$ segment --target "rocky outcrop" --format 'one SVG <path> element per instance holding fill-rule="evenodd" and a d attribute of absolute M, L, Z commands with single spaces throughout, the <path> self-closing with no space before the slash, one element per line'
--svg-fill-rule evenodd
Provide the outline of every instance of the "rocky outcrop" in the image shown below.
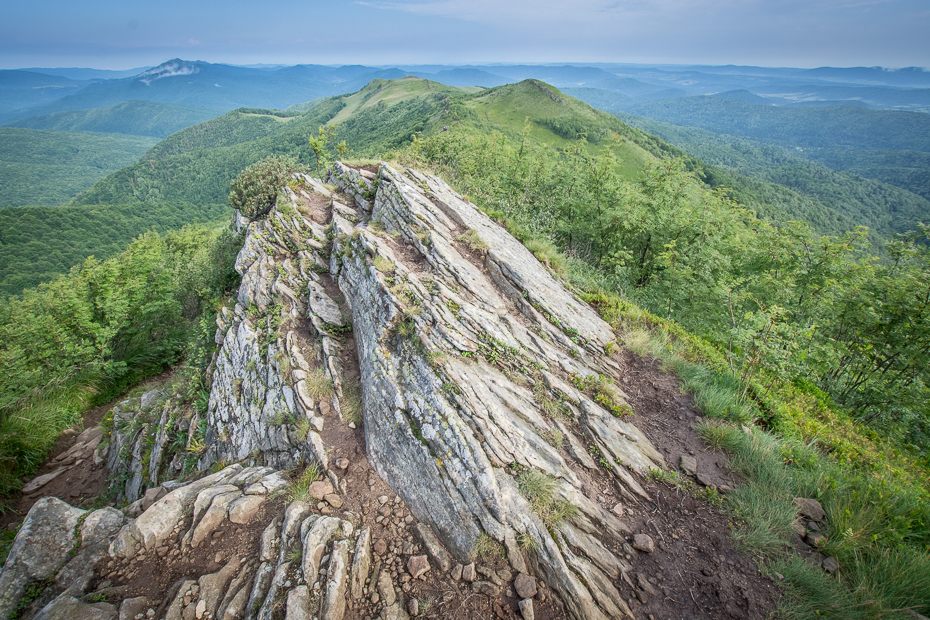
<path fill-rule="evenodd" d="M 93 574 L 77 568 L 95 564 L 103 582 L 132 579 L 142 562 L 210 553 L 223 532 L 246 532 L 257 546 L 253 554 L 224 558 L 206 574 L 184 574 L 150 615 L 171 618 L 342 618 L 363 609 L 370 617 L 401 618 L 417 606 L 404 596 L 424 580 L 441 580 L 493 601 L 515 589 L 524 618 L 539 613 L 543 589 L 555 593 L 573 619 L 632 616 L 617 587 L 627 576 L 630 529 L 590 485 L 613 485 L 631 501 L 644 496 L 641 475 L 665 462 L 643 433 L 625 418 L 631 407 L 614 381 L 622 370 L 612 355 L 615 333 L 589 306 L 570 292 L 518 241 L 436 177 L 381 166 L 378 172 L 335 164 L 327 185 L 297 174 L 265 220 L 234 219 L 244 241 L 235 266 L 243 278 L 237 296 L 218 313 L 209 403 L 199 414 L 171 393 L 152 392 L 120 404 L 114 411 L 113 430 L 105 443 L 119 498 L 133 501 L 124 515 L 112 510 L 88 515 L 74 544 L 78 516 L 59 519 L 56 545 L 75 548 L 79 564 L 52 563 L 40 570 L 27 567 L 22 553 L 12 557 L 0 579 L 14 606 L 31 580 L 53 580 L 41 604 L 49 612 L 93 603 L 87 596 Z M 319 479 L 306 485 L 299 502 L 279 498 L 290 482 L 281 469 L 313 464 Z M 507 551 L 506 565 L 490 566 L 475 550 L 490 541 Z M 199 469 L 199 480 L 174 480 Z M 114 610 L 80 608 L 90 615 Z"/>
<path fill-rule="evenodd" d="M 629 495 L 644 495 L 636 476 L 665 463 L 640 430 L 621 419 L 628 406 L 611 379 L 620 369 L 607 353 L 615 335 L 590 307 L 569 292 L 512 236 L 436 178 L 407 170 L 404 174 L 382 164 L 370 222 L 355 224 L 334 215 L 335 242 L 332 269 L 351 309 L 363 385 L 364 421 L 368 456 L 378 474 L 400 493 L 415 515 L 431 526 L 460 562 L 467 562 L 481 532 L 502 542 L 515 533 L 530 542 L 532 562 L 538 574 L 561 596 L 574 618 L 615 617 L 620 597 L 607 575 L 622 562 L 594 562 L 624 542 L 621 536 L 630 530 L 618 518 L 582 492 L 577 472 L 582 465 L 556 448 L 549 439 L 557 432 L 571 435 L 574 445 L 589 446 Z M 556 497 L 579 508 L 572 520 L 552 521 L 532 510 L 540 498 L 521 496 L 519 479 L 526 471 L 552 479 Z"/>
<path fill-rule="evenodd" d="M 206 451 L 201 460 L 201 468 L 220 460 L 267 464 L 274 467 L 289 467 L 297 463 L 315 461 L 329 465 L 320 436 L 328 415 L 339 412 L 342 393 L 342 344 L 336 336 L 351 328 L 334 296 L 340 296 L 328 275 L 329 245 L 327 227 L 317 221 L 329 216 L 331 192 L 309 177 L 301 177 L 305 188 L 285 189 L 287 201 L 281 201 L 266 219 L 252 222 L 240 218 L 237 223 L 246 237 L 235 266 L 243 278 L 235 304 L 219 314 L 217 340 L 221 345 L 216 359 L 207 417 Z"/>

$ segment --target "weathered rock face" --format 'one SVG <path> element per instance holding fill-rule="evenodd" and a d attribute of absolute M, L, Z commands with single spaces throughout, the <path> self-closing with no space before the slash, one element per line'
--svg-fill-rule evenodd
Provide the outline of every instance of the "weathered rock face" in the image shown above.
<path fill-rule="evenodd" d="M 44 581 L 54 576 L 74 546 L 75 531 L 79 518 L 86 512 L 70 506 L 56 498 L 43 498 L 37 502 L 30 511 L 15 539 L 6 563 L 0 575 L 0 617 L 8 618 L 17 607 L 27 588 L 33 583 Z"/>
<path fill-rule="evenodd" d="M 581 492 L 576 471 L 585 461 L 568 459 L 546 439 L 558 431 L 574 446 L 594 446 L 628 494 L 644 494 L 633 475 L 664 465 L 662 457 L 639 430 L 614 415 L 628 409 L 621 392 L 600 377 L 616 376 L 620 369 L 605 352 L 615 338 L 612 331 L 590 307 L 566 290 L 517 240 L 436 178 L 408 170 L 405 175 L 382 164 L 371 219 L 380 225 L 355 224 L 334 214 L 335 243 L 331 267 L 351 309 L 362 379 L 364 420 L 368 457 L 378 473 L 402 496 L 417 517 L 431 525 L 460 562 L 468 561 L 476 538 L 483 531 L 501 542 L 518 534 L 535 542 L 532 560 L 539 574 L 560 594 L 574 618 L 600 618 L 617 616 L 619 595 L 609 581 L 623 566 L 606 548 L 621 544 L 626 525 Z M 554 477 L 558 494 L 580 510 L 571 522 L 555 523 L 551 531 L 532 510 L 507 467 L 513 464 Z M 336 174 L 330 179 L 351 191 L 344 177 Z"/>
<path fill-rule="evenodd" d="M 240 217 L 237 223 L 245 235 L 244 245 L 237 258 L 236 269 L 243 277 L 234 309 L 225 309 L 218 318 L 217 342 L 222 343 L 216 361 L 208 412 L 207 451 L 201 461 L 202 469 L 218 460 L 259 462 L 276 467 L 287 467 L 302 461 L 328 462 L 319 436 L 326 413 L 339 410 L 338 397 L 342 395 L 340 340 L 331 336 L 348 328 L 340 307 L 331 297 L 332 291 L 338 293 L 328 275 L 329 243 L 325 226 L 317 222 L 329 211 L 330 192 L 317 182 L 305 176 L 301 179 L 312 190 L 284 188 L 284 198 L 265 220 L 250 222 Z M 325 395 L 307 386 L 314 372 L 323 373 L 332 388 Z"/>

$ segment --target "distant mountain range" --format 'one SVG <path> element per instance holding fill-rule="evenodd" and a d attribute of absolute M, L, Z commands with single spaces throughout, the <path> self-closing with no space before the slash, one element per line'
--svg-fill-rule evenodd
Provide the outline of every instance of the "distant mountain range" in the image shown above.
<path fill-rule="evenodd" d="M 57 112 L 106 107 L 131 100 L 142 100 L 217 108 L 221 113 L 243 106 L 281 109 L 317 98 L 355 92 L 374 79 L 394 79 L 411 75 L 453 86 L 493 87 L 530 78 L 541 80 L 560 88 L 588 88 L 618 94 L 637 100 L 652 100 L 743 91 L 760 99 L 752 102 L 780 105 L 808 104 L 827 101 L 883 109 L 930 111 L 930 72 L 914 67 L 890 71 L 879 67 L 796 69 L 726 66 L 572 65 L 481 65 L 452 67 L 439 65 L 378 67 L 355 65 L 336 67 L 317 65 L 273 66 L 239 66 L 173 59 L 156 67 L 119 71 L 72 68 L 45 69 L 40 68 L 0 71 L 0 124 Z"/>

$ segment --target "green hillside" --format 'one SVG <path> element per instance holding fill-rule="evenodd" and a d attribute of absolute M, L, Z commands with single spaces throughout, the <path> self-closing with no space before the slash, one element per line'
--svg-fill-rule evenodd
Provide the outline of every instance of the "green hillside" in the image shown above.
<path fill-rule="evenodd" d="M 223 113 L 222 109 L 138 100 L 133 100 L 101 108 L 60 112 L 27 118 L 10 123 L 6 126 L 14 127 L 60 131 L 74 131 L 124 134 L 164 138 L 186 127 L 209 120 Z"/>
<path fill-rule="evenodd" d="M 699 127 L 716 132 L 742 136 L 793 146 L 817 148 L 826 145 L 868 149 L 916 150 L 930 153 L 930 114 L 915 112 L 872 110 L 851 106 L 797 107 L 765 106 L 722 97 L 700 96 L 616 105 L 615 110 L 685 126 Z"/>
<path fill-rule="evenodd" d="M 137 203 L 126 205 L 0 208 L 0 297 L 21 293 L 24 288 L 32 288 L 43 282 L 50 282 L 90 256 L 103 260 L 122 252 L 131 241 L 139 235 L 151 230 L 162 233 L 194 223 L 218 223 L 228 219 L 229 211 L 225 204 L 193 205 L 189 203 L 156 203 L 142 207 Z"/>
<path fill-rule="evenodd" d="M 803 149 L 801 155 L 835 170 L 842 170 L 863 177 L 875 179 L 908 190 L 930 201 L 930 152 L 910 150 L 862 149 L 826 147 Z"/>
<path fill-rule="evenodd" d="M 0 206 L 46 205 L 51 206 L 64 203 L 102 178 L 137 161 L 158 140 L 149 137 L 0 127 Z"/>
<path fill-rule="evenodd" d="M 754 194 L 764 196 L 768 193 L 765 184 L 780 185 L 808 199 L 808 203 L 794 214 L 795 218 L 812 222 L 824 233 L 841 234 L 858 224 L 865 225 L 883 237 L 913 229 L 919 221 L 930 221 L 930 200 L 891 184 L 832 169 L 810 161 L 796 150 L 762 143 L 757 141 L 623 114 L 617 114 L 621 120 L 665 139 L 701 161 L 736 175 L 748 177 L 740 180 L 740 185 L 751 189 Z M 861 173 L 869 174 L 870 170 L 861 169 Z M 925 167 L 923 175 L 930 174 Z"/>
<path fill-rule="evenodd" d="M 144 155 L 143 160 L 156 160 L 187 153 L 201 149 L 224 147 L 252 141 L 275 133 L 284 128 L 284 124 L 296 119 L 300 114 L 252 108 L 241 108 L 208 121 L 180 130 L 159 143 Z"/>
<path fill-rule="evenodd" d="M 326 99 L 293 117 L 260 110 L 238 110 L 172 135 L 145 155 L 143 161 L 112 174 L 75 199 L 73 204 L 117 204 L 135 201 L 184 200 L 209 203 L 224 200 L 230 182 L 241 169 L 269 155 L 289 155 L 305 165 L 316 165 L 306 140 L 321 125 L 337 125 L 337 140 L 345 140 L 354 156 L 375 157 L 408 144 L 416 132 L 431 136 L 455 121 L 477 132 L 499 131 L 508 136 L 521 136 L 526 118 L 532 119 L 528 139 L 555 147 L 569 145 L 584 132 L 595 145 L 616 133 L 620 138 L 611 147 L 632 176 L 653 156 L 682 154 L 668 144 L 563 94 L 552 87 L 531 80 L 488 90 L 450 87 L 414 77 L 390 81 L 374 80 L 357 93 Z"/>

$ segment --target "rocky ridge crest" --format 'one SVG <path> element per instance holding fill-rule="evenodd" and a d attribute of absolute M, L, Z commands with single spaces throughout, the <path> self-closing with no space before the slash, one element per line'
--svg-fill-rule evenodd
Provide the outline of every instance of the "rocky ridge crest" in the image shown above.
<path fill-rule="evenodd" d="M 630 401 L 616 383 L 623 373 L 612 328 L 561 283 L 523 245 L 438 178 L 410 170 L 352 168 L 336 162 L 326 184 L 297 174 L 266 219 L 251 221 L 237 215 L 233 225 L 245 238 L 235 266 L 243 278 L 236 299 L 217 314 L 217 352 L 208 374 L 212 382 L 206 413 L 186 419 L 165 394 L 151 393 L 114 411 L 119 420 L 96 458 L 108 460 L 119 497 L 133 503 L 124 511 L 84 513 L 55 500 L 42 500 L 29 516 L 35 527 L 59 528 L 57 553 L 73 547 L 83 572 L 79 580 L 57 561 L 38 569 L 22 559 L 32 553 L 25 534 L 0 577 L 2 604 L 14 610 L 34 583 L 52 583 L 21 617 L 294 618 L 400 618 L 419 613 L 418 584 L 437 579 L 485 596 L 502 615 L 509 599 L 523 617 L 634 618 L 619 585 L 655 592 L 642 575 L 633 572 L 632 557 L 656 549 L 651 537 L 635 533 L 606 491 L 635 503 L 648 498 L 641 482 L 650 469 L 666 467 L 664 457 L 627 417 Z M 307 498 L 286 502 L 279 495 L 290 486 L 286 469 L 313 464 L 320 473 Z M 153 561 L 170 581 L 143 592 L 137 584 Z M 171 479 L 191 466 L 209 475 L 185 484 Z M 123 610 L 87 599 L 94 592 L 123 600 Z M 108 524 L 92 536 L 75 529 L 81 520 Z M 242 548 L 222 548 L 222 540 L 240 541 Z M 495 560 L 488 547 L 506 550 Z M 167 439 L 186 435 L 179 447 Z M 458 603 L 444 595 L 439 605 Z"/>

